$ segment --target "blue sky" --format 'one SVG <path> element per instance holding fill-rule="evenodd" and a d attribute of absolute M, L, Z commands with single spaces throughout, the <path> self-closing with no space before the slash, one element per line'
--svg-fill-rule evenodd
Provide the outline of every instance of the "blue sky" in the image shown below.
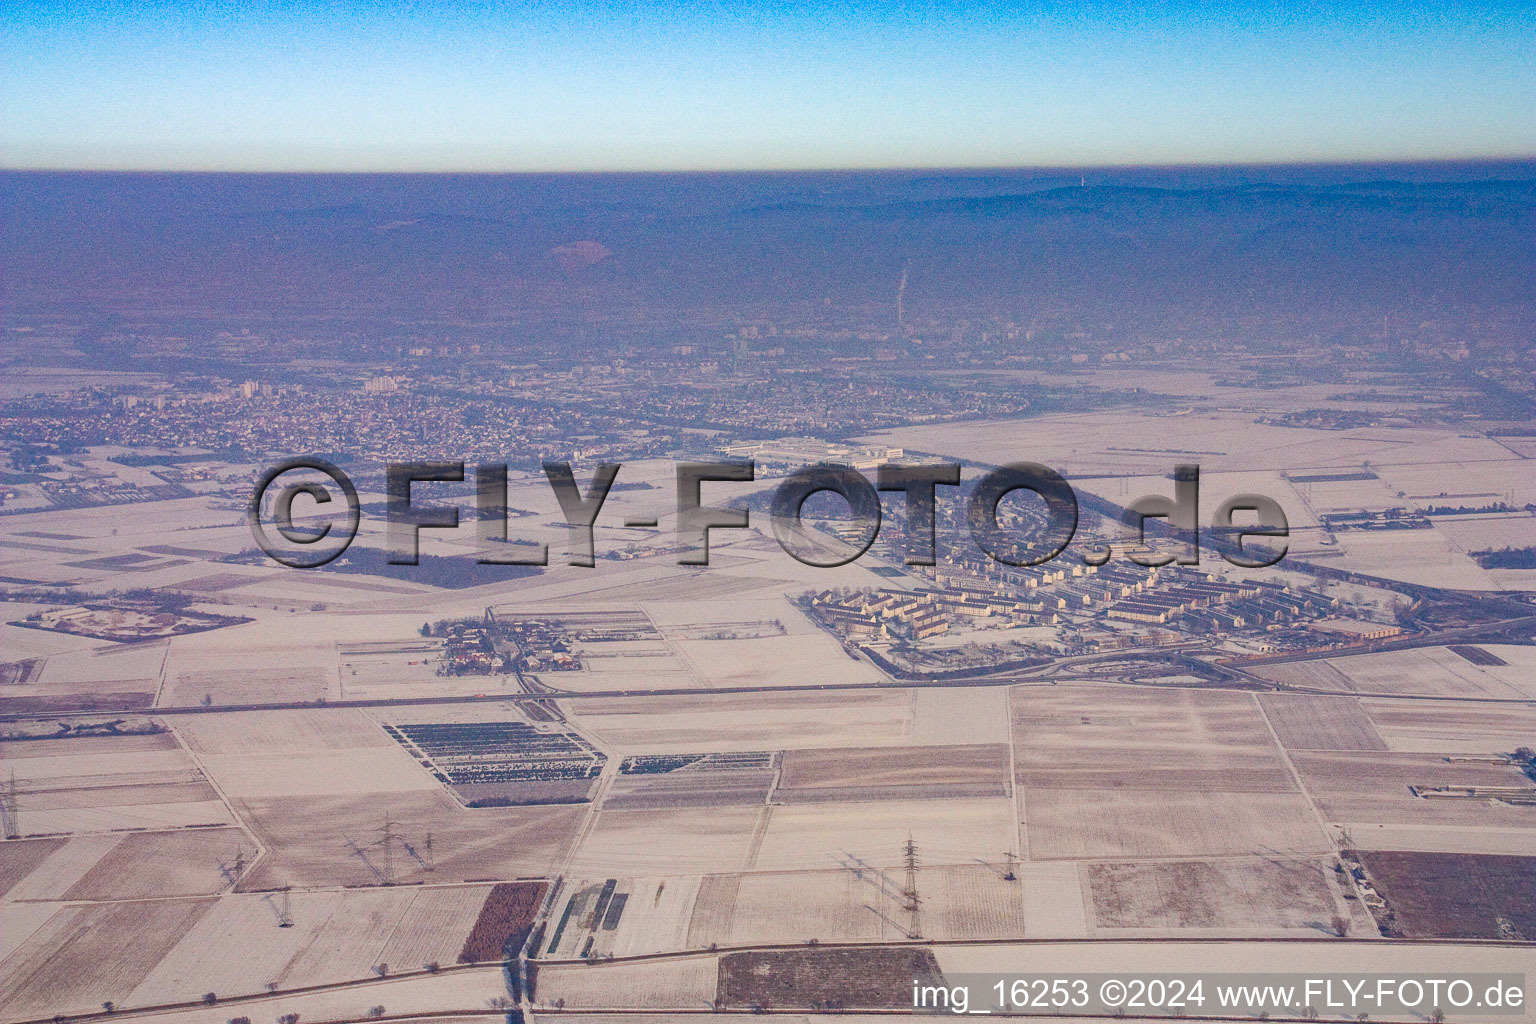
<path fill-rule="evenodd" d="M 1536 5 L 1279 4 L 917 3 L 570 3 L 466 4 L 252 3 L 0 5 L 0 164 L 6 167 L 276 170 L 606 170 L 1081 165 L 1509 157 L 1536 155 Z"/>

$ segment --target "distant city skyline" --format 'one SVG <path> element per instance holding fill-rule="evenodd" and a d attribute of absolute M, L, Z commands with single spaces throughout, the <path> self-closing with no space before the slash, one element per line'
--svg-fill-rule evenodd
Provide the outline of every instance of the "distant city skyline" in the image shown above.
<path fill-rule="evenodd" d="M 1062 166 L 1509 158 L 1536 155 L 1536 12 L 1528 5 L 1320 5 L 1291 12 L 1276 4 L 857 4 L 832 12 L 799 3 L 534 3 L 518 5 L 253 4 L 148 4 L 99 9 L 15 2 L 0 8 L 0 167 L 51 169 L 374 171 L 563 171 Z"/>

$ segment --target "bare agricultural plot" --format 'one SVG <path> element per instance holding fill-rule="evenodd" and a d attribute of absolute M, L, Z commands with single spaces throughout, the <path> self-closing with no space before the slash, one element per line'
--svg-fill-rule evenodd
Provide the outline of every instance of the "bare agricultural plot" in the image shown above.
<path fill-rule="evenodd" d="M 1355 688 L 1349 677 L 1327 660 L 1317 660 L 1253 666 L 1248 670 L 1261 677 L 1285 686 L 1340 692 L 1352 692 Z"/>
<path fill-rule="evenodd" d="M 40 839 L 36 840 L 0 843 L 0 896 L 4 896 L 19 882 L 39 866 L 52 854 L 64 845 L 64 839 Z"/>
<path fill-rule="evenodd" d="M 1303 795 L 1279 793 L 1183 792 L 1160 790 L 1074 790 L 1033 788 L 1022 792 L 1029 859 L 1096 859 L 1251 854 L 1276 850 L 1288 854 L 1319 854 L 1332 848 Z"/>
<path fill-rule="evenodd" d="M 173 749 L 177 747 L 176 738 L 169 730 L 157 732 L 54 736 L 22 740 L 8 740 L 0 745 L 0 760 L 35 757 L 105 753 L 121 753 Z"/>
<path fill-rule="evenodd" d="M 218 795 L 194 768 L 173 772 L 139 773 L 123 776 L 95 776 L 68 779 L 66 783 L 38 784 L 18 795 L 18 806 L 24 806 L 29 812 L 89 808 L 113 808 L 121 806 L 215 801 Z M 28 814 L 27 819 L 31 824 L 36 815 Z"/>
<path fill-rule="evenodd" d="M 56 903 L 20 903 L 0 902 L 0 965 L 7 958 L 61 909 Z"/>
<path fill-rule="evenodd" d="M 901 862 L 903 845 L 910 837 L 917 846 L 920 861 L 925 865 L 999 863 L 1006 851 L 1017 850 L 1017 825 L 1011 798 L 997 798 L 915 799 L 853 804 L 822 803 L 773 806 L 750 869 L 772 871 L 818 869 L 843 865 L 850 855 L 886 869 Z"/>
<path fill-rule="evenodd" d="M 104 1002 L 126 1003 L 139 983 L 212 907 L 212 900 L 168 900 L 79 906 L 68 908 L 55 915 L 4 962 L 6 984 L 0 988 L 0 1012 L 9 1017 L 30 1017 L 98 1010 Z"/>
<path fill-rule="evenodd" d="M 781 577 L 746 575 L 728 575 L 718 572 L 707 572 L 702 574 L 684 575 L 638 583 L 633 590 L 626 588 L 624 597 L 648 601 L 721 600 L 759 592 L 781 592 L 791 581 Z M 715 559 L 711 557 L 712 568 Z"/>
<path fill-rule="evenodd" d="M 1299 694 L 1260 694 L 1257 699 L 1281 744 L 1290 749 L 1359 750 L 1386 750 L 1387 746 L 1357 698 Z"/>
<path fill-rule="evenodd" d="M 1480 665 L 1481 669 L 1529 697 L 1536 698 L 1536 646 L 1507 644 L 1485 644 L 1478 645 L 1488 654 L 1504 663 L 1500 665 Z"/>
<path fill-rule="evenodd" d="M 128 833 L 63 895 L 72 901 L 214 894 L 232 885 L 235 859 L 241 851 L 247 861 L 254 859 L 255 850 L 250 840 L 239 829 L 221 828 Z"/>
<path fill-rule="evenodd" d="M 921 926 L 924 935 L 937 938 L 956 939 L 1015 937 L 1028 934 L 1029 901 L 1025 887 L 1018 882 L 1005 879 L 1007 865 L 994 863 L 944 866 L 919 871 L 919 893 L 923 900 Z"/>
<path fill-rule="evenodd" d="M 757 873 L 729 876 L 710 876 L 690 923 L 690 937 L 724 945 L 818 941 L 873 941 L 903 938 L 896 926 L 878 915 L 896 913 L 893 896 L 901 886 L 880 893 L 880 881 L 874 872 L 865 872 L 862 878 L 847 870 Z"/>
<path fill-rule="evenodd" d="M 491 887 L 481 885 L 424 887 L 418 891 L 379 954 L 379 961 L 389 965 L 396 971 L 419 969 L 433 963 L 444 965 L 454 962 L 476 922 Z"/>
<path fill-rule="evenodd" d="M 330 674 L 320 667 L 297 665 L 290 667 L 279 667 L 185 670 L 175 673 L 161 697 L 160 703 L 172 705 L 210 704 L 214 705 L 307 702 L 319 701 L 332 696 L 333 687 Z"/>
<path fill-rule="evenodd" d="M 911 699 L 905 691 L 846 691 L 835 693 L 784 693 L 665 696 L 642 699 L 618 699 L 593 702 L 568 701 L 561 708 L 582 731 L 600 738 L 609 749 L 621 754 L 670 753 L 692 754 L 702 749 L 718 751 L 753 751 L 815 747 L 874 746 L 904 743 L 911 717 Z"/>
<path fill-rule="evenodd" d="M 250 575 L 227 572 L 218 572 L 183 581 L 177 584 L 178 589 L 210 594 L 220 593 L 240 587 L 266 581 L 263 575 Z"/>
<path fill-rule="evenodd" d="M 1008 709 L 1009 689 L 1002 687 L 922 687 L 910 691 L 912 699 L 912 724 L 907 740 L 909 744 L 939 744 L 1008 743 L 1010 729 Z"/>
<path fill-rule="evenodd" d="M 1503 855 L 1523 855 L 1536 848 L 1536 829 L 1515 827 L 1452 825 L 1389 825 L 1367 822 L 1341 822 L 1330 825 L 1340 846 L 1376 850 Z"/>
<path fill-rule="evenodd" d="M 1522 746 L 1531 746 L 1536 733 L 1536 708 L 1513 705 L 1490 706 L 1446 701 L 1417 701 L 1410 703 L 1386 699 L 1363 699 L 1362 706 L 1389 747 L 1394 751 L 1457 754 L 1507 754 Z"/>
<path fill-rule="evenodd" d="M 565 1008 L 701 1009 L 710 1006 L 716 990 L 716 960 L 713 956 L 701 956 L 659 961 L 542 967 L 539 971 L 535 995 L 537 1004 L 543 1006 L 558 1004 Z"/>
<path fill-rule="evenodd" d="M 1519 697 L 1525 695 L 1496 673 L 1503 670 L 1476 665 L 1444 648 L 1419 648 L 1334 659 L 1330 663 L 1346 676 L 1349 689 L 1357 692 L 1456 697 Z"/>
<path fill-rule="evenodd" d="M 336 794 L 370 794 L 438 790 L 438 781 L 397 746 L 322 751 L 313 753 L 288 752 L 272 754 L 202 754 L 203 765 L 233 800 Z"/>
<path fill-rule="evenodd" d="M 904 801 L 917 800 L 972 799 L 1009 796 L 1009 791 L 1005 782 L 989 783 L 935 784 L 878 786 L 780 788 L 773 792 L 774 803 L 782 805 L 817 803 L 840 803 L 849 804 L 889 800 Z"/>
<path fill-rule="evenodd" d="M 1026 935 L 1033 938 L 1083 938 L 1090 934 L 1087 886 L 1080 866 L 1074 862 L 1027 862 L 1018 866 L 1016 871 L 1023 894 L 1026 918 Z"/>
<path fill-rule="evenodd" d="M 376 723 L 362 711 L 348 708 L 256 711 L 185 716 L 176 720 L 176 730 L 192 750 L 202 753 L 249 754 L 335 750 L 393 746 L 392 741 Z"/>
<path fill-rule="evenodd" d="M 56 752 L 50 750 L 49 755 L 6 759 L 6 770 L 31 787 L 61 779 L 99 778 L 117 775 L 130 776 L 139 773 L 169 772 L 192 767 L 191 762 L 179 748 L 120 752 L 82 753 L 69 752 L 61 745 Z"/>
<path fill-rule="evenodd" d="M 742 686 L 765 685 L 793 686 L 880 681 L 885 677 L 868 662 L 851 660 L 831 637 L 819 632 L 815 634 L 772 636 L 750 639 L 678 640 L 675 647 L 715 686 Z"/>
<path fill-rule="evenodd" d="M 813 871 L 771 872 L 707 876 L 696 901 L 688 935 L 689 945 L 738 945 L 798 942 L 864 942 L 904 940 L 912 922 L 903 905 L 904 872 L 899 868 L 881 869 L 849 859 L 845 868 Z M 1021 937 L 1026 934 L 1026 893 L 1021 883 L 1004 879 L 1002 865 L 974 864 L 920 868 L 917 879 L 922 902 L 918 928 L 926 938 L 947 940 Z"/>
<path fill-rule="evenodd" d="M 1102 928 L 1241 928 L 1245 933 L 1273 929 L 1322 929 L 1338 912 L 1325 863 L 1275 858 L 1101 863 L 1087 866 L 1096 924 Z"/>
<path fill-rule="evenodd" d="M 378 840 L 386 817 L 395 823 L 395 834 L 424 851 L 426 834 L 433 834 L 434 882 L 471 881 L 546 875 L 576 835 L 585 808 L 570 806 L 554 806 L 465 809 L 439 788 L 431 792 L 391 792 L 384 801 L 370 794 L 265 798 L 237 801 L 237 806 L 269 852 L 243 884 L 245 888 L 275 887 L 287 884 L 376 885 L 380 878 L 348 845 L 349 839 L 363 846 Z M 427 873 L 397 848 L 393 864 L 396 882 L 427 881 Z M 382 858 L 375 858 L 375 869 L 382 869 Z"/>
<path fill-rule="evenodd" d="M 1192 791 L 1217 789 L 1235 792 L 1289 792 L 1296 787 L 1260 710 L 1250 694 L 1207 690 L 1156 690 L 1085 686 L 1012 689 L 1011 698 L 1017 782 L 1026 787 Z"/>
<path fill-rule="evenodd" d="M 55 686 L 69 691 L 94 692 L 117 688 L 131 688 L 119 684 L 157 679 L 169 649 L 165 641 L 150 641 L 140 643 L 103 645 L 86 650 L 71 651 L 52 655 L 45 662 L 39 680 L 43 686 Z"/>
<path fill-rule="evenodd" d="M 724 866 L 739 867 L 747 856 L 764 807 L 742 806 L 734 807 L 690 808 L 600 812 L 593 828 L 571 860 L 570 873 L 598 877 L 640 873 L 655 874 L 701 873 Z"/>
<path fill-rule="evenodd" d="M 217 794 L 185 752 L 160 736 L 122 738 L 132 741 L 120 747 L 101 742 L 104 737 L 22 743 L 23 751 L 6 751 L 6 770 L 17 782 L 14 829 L 21 835 L 39 836 L 80 832 L 225 823 L 230 820 Z M 19 752 L 33 756 L 9 756 Z"/>
<path fill-rule="evenodd" d="M 9 886 L 6 896 L 12 900 L 61 900 L 65 893 L 92 869 L 94 865 L 124 838 L 116 835 L 74 836 L 67 840 L 37 840 L 25 844 L 10 842 L 0 844 L 0 851 L 8 851 L 33 842 L 55 844 L 43 859 Z"/>
<path fill-rule="evenodd" d="M 233 824 L 228 808 L 221 800 L 183 800 L 178 802 L 121 804 L 106 806 L 36 810 L 27 813 L 25 819 L 25 835 L 44 836 L 96 832 L 217 826 Z"/>
<path fill-rule="evenodd" d="M 339 902 L 313 932 L 309 941 L 285 966 L 277 981 L 283 988 L 297 988 L 353 978 L 365 978 L 388 969 L 389 965 L 380 956 L 383 947 L 396 928 L 416 893 L 403 889 L 364 889 L 344 892 Z M 236 948 L 227 952 L 236 963 L 241 957 Z M 296 919 L 303 915 L 303 910 L 296 906 L 293 912 Z"/>
<path fill-rule="evenodd" d="M 115 803 L 173 802 L 178 799 L 211 799 L 215 794 L 205 786 L 202 772 L 169 735 L 111 737 L 96 736 L 48 741 L 35 740 L 4 745 L 6 772 L 18 781 L 18 806 L 33 808 L 109 805 Z M 195 795 L 177 796 L 175 790 L 190 786 Z M 90 796 L 91 791 L 118 790 L 103 797 Z"/>
<path fill-rule="evenodd" d="M 770 768 L 724 772 L 703 771 L 690 773 L 679 772 L 660 775 L 622 776 L 615 778 L 604 796 L 604 810 L 628 810 L 652 808 L 677 808 L 695 806 L 736 806 L 764 804 L 774 783 L 774 773 Z"/>
<path fill-rule="evenodd" d="M 378 954 L 415 893 L 399 889 L 360 890 L 293 893 L 288 904 L 291 927 L 279 927 L 274 897 L 252 894 L 222 896 L 193 926 L 178 933 L 174 945 L 136 987 L 130 999 L 138 1005 L 197 1000 L 206 991 L 226 996 L 262 992 L 270 982 L 286 988 L 369 976 Z"/>
<path fill-rule="evenodd" d="M 780 784 L 781 788 L 818 788 L 985 784 L 1007 785 L 1008 749 L 1001 744 L 979 745 L 882 748 L 831 748 L 792 750 L 785 753 Z"/>
<path fill-rule="evenodd" d="M 690 948 L 701 948 L 725 943 L 730 934 L 742 877 L 740 873 L 706 875 L 701 879 L 688 926 L 687 943 Z"/>
<path fill-rule="evenodd" d="M 1331 821 L 1409 825 L 1457 825 L 1536 828 L 1536 805 L 1517 806 L 1490 799 L 1417 796 L 1412 787 L 1515 787 L 1536 792 L 1527 779 L 1512 766 L 1483 762 L 1455 761 L 1424 754 L 1384 752 L 1296 752 L 1292 759 L 1307 789 Z"/>

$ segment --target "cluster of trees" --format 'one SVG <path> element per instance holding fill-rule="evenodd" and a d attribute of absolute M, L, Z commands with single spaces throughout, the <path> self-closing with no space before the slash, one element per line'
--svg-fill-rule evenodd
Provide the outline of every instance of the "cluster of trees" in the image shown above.
<path fill-rule="evenodd" d="M 1522 510 L 1503 501 L 1479 506 L 1456 505 L 1430 506 L 1423 510 L 1424 514 L 1432 516 L 1447 516 L 1492 513 L 1504 513 L 1518 511 L 1529 511 L 1536 510 L 1536 506 L 1528 504 Z"/>
<path fill-rule="evenodd" d="M 1487 549 L 1469 552 L 1470 556 L 1484 569 L 1536 569 L 1536 546 L 1512 547 L 1497 549 Z"/>
<path fill-rule="evenodd" d="M 459 961 L 463 963 L 496 961 L 517 955 L 528 936 L 533 920 L 543 896 L 542 883 L 501 883 L 494 886 L 483 905 L 479 916 L 459 955 Z"/>

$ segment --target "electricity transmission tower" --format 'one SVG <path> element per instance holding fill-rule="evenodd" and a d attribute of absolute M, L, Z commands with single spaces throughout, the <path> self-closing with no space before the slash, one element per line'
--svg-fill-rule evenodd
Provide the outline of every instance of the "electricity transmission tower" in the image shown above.
<path fill-rule="evenodd" d="M 351 853 L 360 859 L 378 884 L 388 886 L 396 884 L 394 857 L 397 844 L 422 870 L 429 871 L 435 870 L 432 835 L 429 831 L 424 844 L 426 857 L 410 842 L 397 831 L 398 822 L 386 818 L 379 830 L 379 838 L 372 843 L 361 845 L 348 838 L 347 845 Z M 380 853 L 380 863 L 376 863 L 369 855 L 370 850 Z"/>
<path fill-rule="evenodd" d="M 12 839 L 20 837 L 19 815 L 17 798 L 18 788 L 14 768 L 5 788 L 0 795 L 0 825 L 3 829 L 4 838 Z"/>
<path fill-rule="evenodd" d="M 917 874 L 919 863 L 916 845 L 910 835 L 904 847 L 905 882 L 902 895 L 904 901 L 903 910 L 907 913 L 909 922 L 908 933 L 910 939 L 922 938 L 921 925 L 921 900 L 917 887 Z"/>

